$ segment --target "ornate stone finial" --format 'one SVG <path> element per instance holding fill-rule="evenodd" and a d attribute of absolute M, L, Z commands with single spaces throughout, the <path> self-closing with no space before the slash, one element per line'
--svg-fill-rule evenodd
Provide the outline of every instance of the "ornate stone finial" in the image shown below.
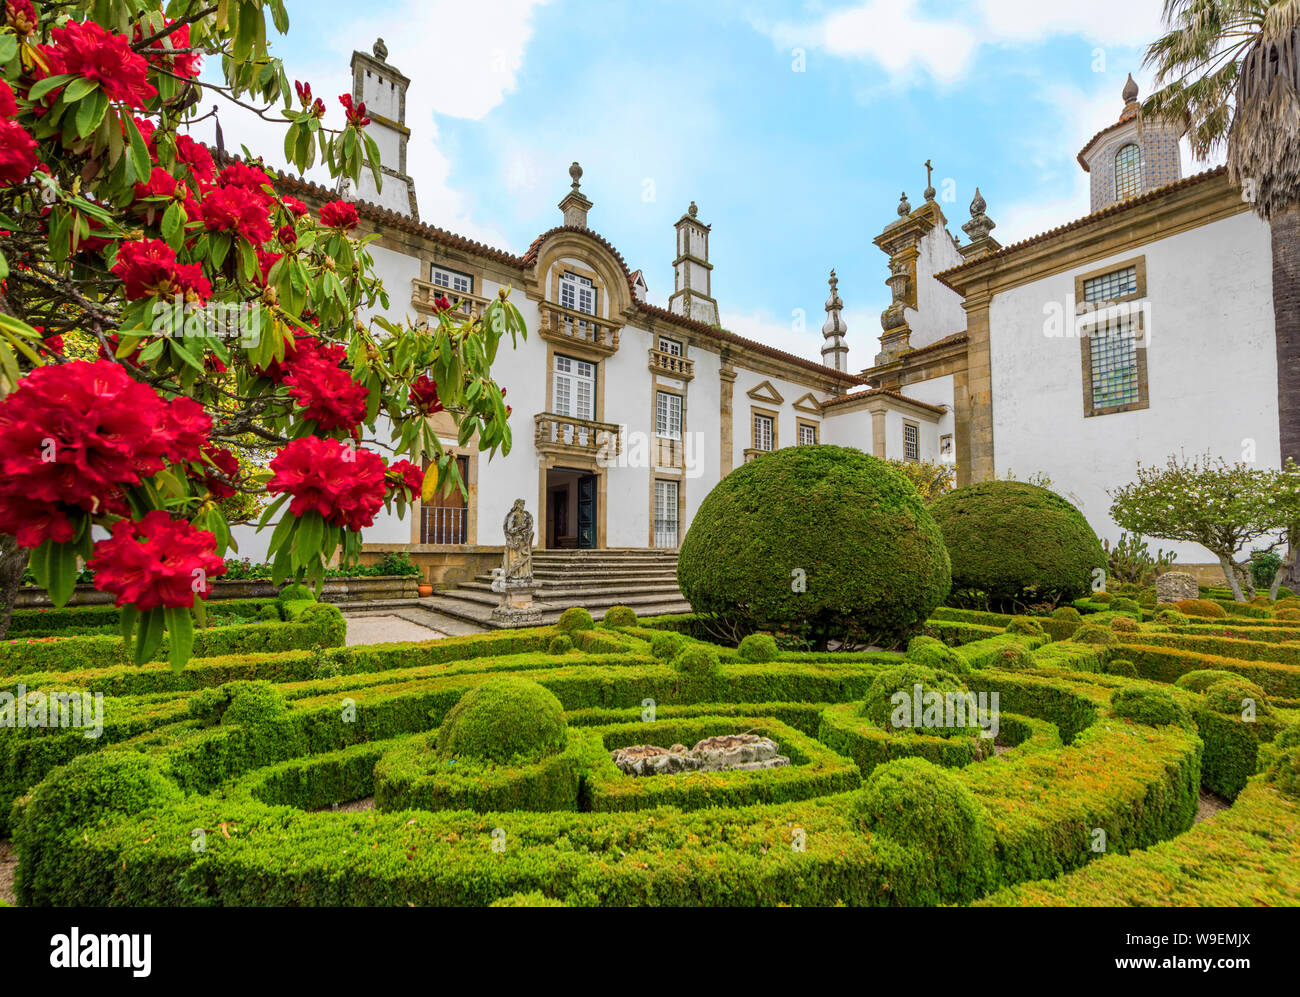
<path fill-rule="evenodd" d="M 688 213 L 691 218 L 696 218 L 698 214 L 698 208 L 695 202 L 692 200 L 690 204 L 688 209 Z"/>
<path fill-rule="evenodd" d="M 934 202 L 936 195 L 936 191 L 932 184 L 932 167 L 931 162 L 928 158 L 924 165 L 927 173 L 927 185 L 923 193 L 924 198 L 926 202 Z"/>
<path fill-rule="evenodd" d="M 905 218 L 909 216 L 911 212 L 911 206 L 907 199 L 906 193 L 902 192 L 900 196 L 900 202 L 897 208 L 897 212 L 900 217 Z"/>
<path fill-rule="evenodd" d="M 841 313 L 843 303 L 838 293 L 838 276 L 833 268 L 828 279 L 830 291 L 825 307 L 827 317 L 822 329 L 825 342 L 821 351 L 824 365 L 839 370 L 847 370 L 847 362 L 848 348 L 844 338 L 847 328 Z"/>
<path fill-rule="evenodd" d="M 1136 102 L 1139 92 L 1138 86 L 1130 73 L 1127 78 L 1127 80 L 1122 92 L 1123 101 L 1127 104 Z"/>
<path fill-rule="evenodd" d="M 962 229 L 973 242 L 988 237 L 990 231 L 997 226 L 985 213 L 987 205 L 977 186 L 970 208 L 971 219 L 963 225 Z"/>
<path fill-rule="evenodd" d="M 572 180 L 571 188 L 575 191 L 579 190 L 581 178 L 583 174 L 583 170 L 578 162 L 574 161 L 571 165 L 568 172 Z"/>
<path fill-rule="evenodd" d="M 372 50 L 375 57 L 382 62 L 386 63 L 389 52 L 387 46 L 382 38 L 378 38 L 375 43 Z"/>

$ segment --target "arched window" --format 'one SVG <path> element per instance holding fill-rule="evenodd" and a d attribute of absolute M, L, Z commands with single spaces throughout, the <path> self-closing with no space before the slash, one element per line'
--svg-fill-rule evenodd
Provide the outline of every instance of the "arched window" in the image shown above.
<path fill-rule="evenodd" d="M 1139 146 L 1133 142 L 1120 147 L 1115 156 L 1115 174 L 1116 200 L 1122 200 L 1135 196 L 1141 192 L 1141 158 Z"/>

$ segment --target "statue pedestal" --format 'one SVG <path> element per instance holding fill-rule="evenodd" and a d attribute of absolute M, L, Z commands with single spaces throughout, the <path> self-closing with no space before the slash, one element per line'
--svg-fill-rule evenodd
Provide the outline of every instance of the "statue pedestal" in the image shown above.
<path fill-rule="evenodd" d="M 530 578 L 505 581 L 502 604 L 492 611 L 490 618 L 492 624 L 505 628 L 514 628 L 541 625 L 541 611 L 534 606 L 533 595 L 539 586 Z"/>

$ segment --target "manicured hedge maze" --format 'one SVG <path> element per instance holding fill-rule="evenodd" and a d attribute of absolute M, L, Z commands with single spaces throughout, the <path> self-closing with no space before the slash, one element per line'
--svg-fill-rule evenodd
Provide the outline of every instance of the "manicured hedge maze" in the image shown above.
<path fill-rule="evenodd" d="M 0 729 L 0 833 L 13 837 L 19 855 L 18 890 L 21 904 L 380 905 L 606 905 L 1201 903 L 1300 904 L 1300 858 L 1296 843 L 1300 753 L 1300 625 L 1276 618 L 1167 624 L 1091 607 L 1086 621 L 937 610 L 926 631 L 949 647 L 919 640 L 905 653 L 777 653 L 761 640 L 739 649 L 713 647 L 698 639 L 692 617 L 616 618 L 617 628 L 570 618 L 563 626 L 361 648 L 318 645 L 200 656 L 177 676 L 163 663 L 71 660 L 0 671 L 0 688 L 104 691 L 103 735 L 91 741 L 76 729 Z M 558 700 L 563 730 L 548 729 L 546 747 L 491 759 L 448 754 L 444 719 L 469 691 L 501 681 L 537 685 Z M 639 743 L 688 745 L 710 735 L 748 732 L 772 737 L 792 764 L 770 769 L 633 777 L 611 764 L 610 749 Z M 865 699 L 915 675 L 925 686 L 999 698 L 998 734 L 901 731 L 867 716 Z M 1237 802 L 1210 821 L 1193 826 L 1202 787 Z"/>

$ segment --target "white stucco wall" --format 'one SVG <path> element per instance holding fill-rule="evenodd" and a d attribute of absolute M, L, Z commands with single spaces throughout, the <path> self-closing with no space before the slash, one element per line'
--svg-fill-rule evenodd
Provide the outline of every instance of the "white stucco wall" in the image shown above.
<path fill-rule="evenodd" d="M 1080 507 L 1100 537 L 1118 540 L 1119 530 L 1110 519 L 1108 490 L 1133 480 L 1137 463 L 1160 464 L 1180 450 L 1191 456 L 1208 452 L 1231 461 L 1242 460 L 1244 441 L 1253 439 L 1259 466 L 1277 467 L 1280 459 L 1269 231 L 1266 224 L 1248 212 L 1183 233 L 1126 249 L 1119 254 L 995 295 L 990 311 L 995 468 L 999 477 L 1012 473 L 1023 480 L 1040 471 L 1052 479 L 1053 487 Z M 1076 338 L 1050 338 L 1044 334 L 1044 307 L 1073 294 L 1075 273 L 1089 272 L 1145 254 L 1149 311 L 1148 373 L 1149 408 L 1084 418 L 1080 341 Z M 1204 563 L 1211 559 L 1200 546 L 1151 542 L 1150 547 L 1174 548 L 1183 563 Z"/>
<path fill-rule="evenodd" d="M 966 318 L 961 295 L 934 279 L 934 274 L 958 265 L 964 261 L 946 229 L 936 225 L 919 242 L 916 266 L 917 294 L 917 308 L 904 310 L 911 330 L 909 341 L 912 348 L 920 348 L 966 329 Z"/>

